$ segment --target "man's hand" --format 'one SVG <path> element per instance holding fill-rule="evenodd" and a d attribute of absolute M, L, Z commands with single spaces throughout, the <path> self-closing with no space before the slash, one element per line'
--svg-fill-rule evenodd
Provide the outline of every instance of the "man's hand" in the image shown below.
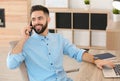
<path fill-rule="evenodd" d="M 98 60 L 94 60 L 96 61 L 94 62 L 99 69 L 102 69 L 104 65 L 105 66 L 110 66 L 108 67 L 113 68 L 115 66 L 113 62 L 107 60 L 103 60 L 97 59 Z"/>
<path fill-rule="evenodd" d="M 25 28 L 24 28 L 22 32 L 23 38 L 26 40 L 31 36 L 29 35 L 32 29 L 32 28 L 33 27 L 29 26 Z"/>
<path fill-rule="evenodd" d="M 29 37 L 29 33 L 31 30 L 31 26 L 29 26 L 25 28 L 24 29 L 22 32 L 22 39 L 20 40 L 19 41 L 14 48 L 13 48 L 11 53 L 13 54 L 17 54 L 21 52 L 22 52 L 22 47 L 23 49 L 24 44 L 26 41 L 30 36 Z"/>
<path fill-rule="evenodd" d="M 93 55 L 85 52 L 82 57 L 82 60 L 88 62 L 95 64 L 96 64 L 96 66 L 100 69 L 102 69 L 103 66 L 108 66 L 112 68 L 114 67 L 114 63 L 110 61 L 106 60 L 103 60 L 99 59 L 95 60 Z"/>

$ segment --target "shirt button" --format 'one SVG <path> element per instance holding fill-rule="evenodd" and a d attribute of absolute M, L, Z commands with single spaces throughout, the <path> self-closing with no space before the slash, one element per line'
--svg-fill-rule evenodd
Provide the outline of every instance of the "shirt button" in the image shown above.
<path fill-rule="evenodd" d="M 53 65 L 53 63 L 50 64 Z"/>
<path fill-rule="evenodd" d="M 47 44 L 48 46 L 48 43 Z"/>
<path fill-rule="evenodd" d="M 57 81 L 57 78 L 56 79 Z"/>
<path fill-rule="evenodd" d="M 51 55 L 51 53 L 48 54 Z"/>

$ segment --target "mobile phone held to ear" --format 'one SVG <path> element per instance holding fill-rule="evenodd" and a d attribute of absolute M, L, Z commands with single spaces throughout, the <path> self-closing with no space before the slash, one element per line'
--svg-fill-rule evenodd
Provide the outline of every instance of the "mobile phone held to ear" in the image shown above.
<path fill-rule="evenodd" d="M 29 36 L 33 35 L 32 34 L 33 27 L 32 27 L 30 33 L 29 31 Z M 30 26 L 32 26 L 32 21 L 31 23 L 30 21 Z"/>
<path fill-rule="evenodd" d="M 30 32 L 29 31 L 29 36 L 33 35 L 32 34 L 32 28 Z"/>

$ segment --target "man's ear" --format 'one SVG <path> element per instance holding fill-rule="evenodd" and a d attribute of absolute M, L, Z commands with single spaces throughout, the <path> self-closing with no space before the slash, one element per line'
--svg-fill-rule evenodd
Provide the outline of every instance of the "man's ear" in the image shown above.
<path fill-rule="evenodd" d="M 52 18 L 48 17 L 48 23 L 52 20 L 50 19 Z"/>

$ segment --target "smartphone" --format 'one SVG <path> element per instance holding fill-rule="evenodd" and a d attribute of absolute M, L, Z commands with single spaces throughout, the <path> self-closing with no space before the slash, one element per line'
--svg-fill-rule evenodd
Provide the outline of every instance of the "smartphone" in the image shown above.
<path fill-rule="evenodd" d="M 32 27 L 30 33 L 29 31 L 29 36 L 33 35 L 32 34 L 33 27 Z M 30 26 L 32 26 L 32 21 L 31 23 L 30 21 Z"/>

